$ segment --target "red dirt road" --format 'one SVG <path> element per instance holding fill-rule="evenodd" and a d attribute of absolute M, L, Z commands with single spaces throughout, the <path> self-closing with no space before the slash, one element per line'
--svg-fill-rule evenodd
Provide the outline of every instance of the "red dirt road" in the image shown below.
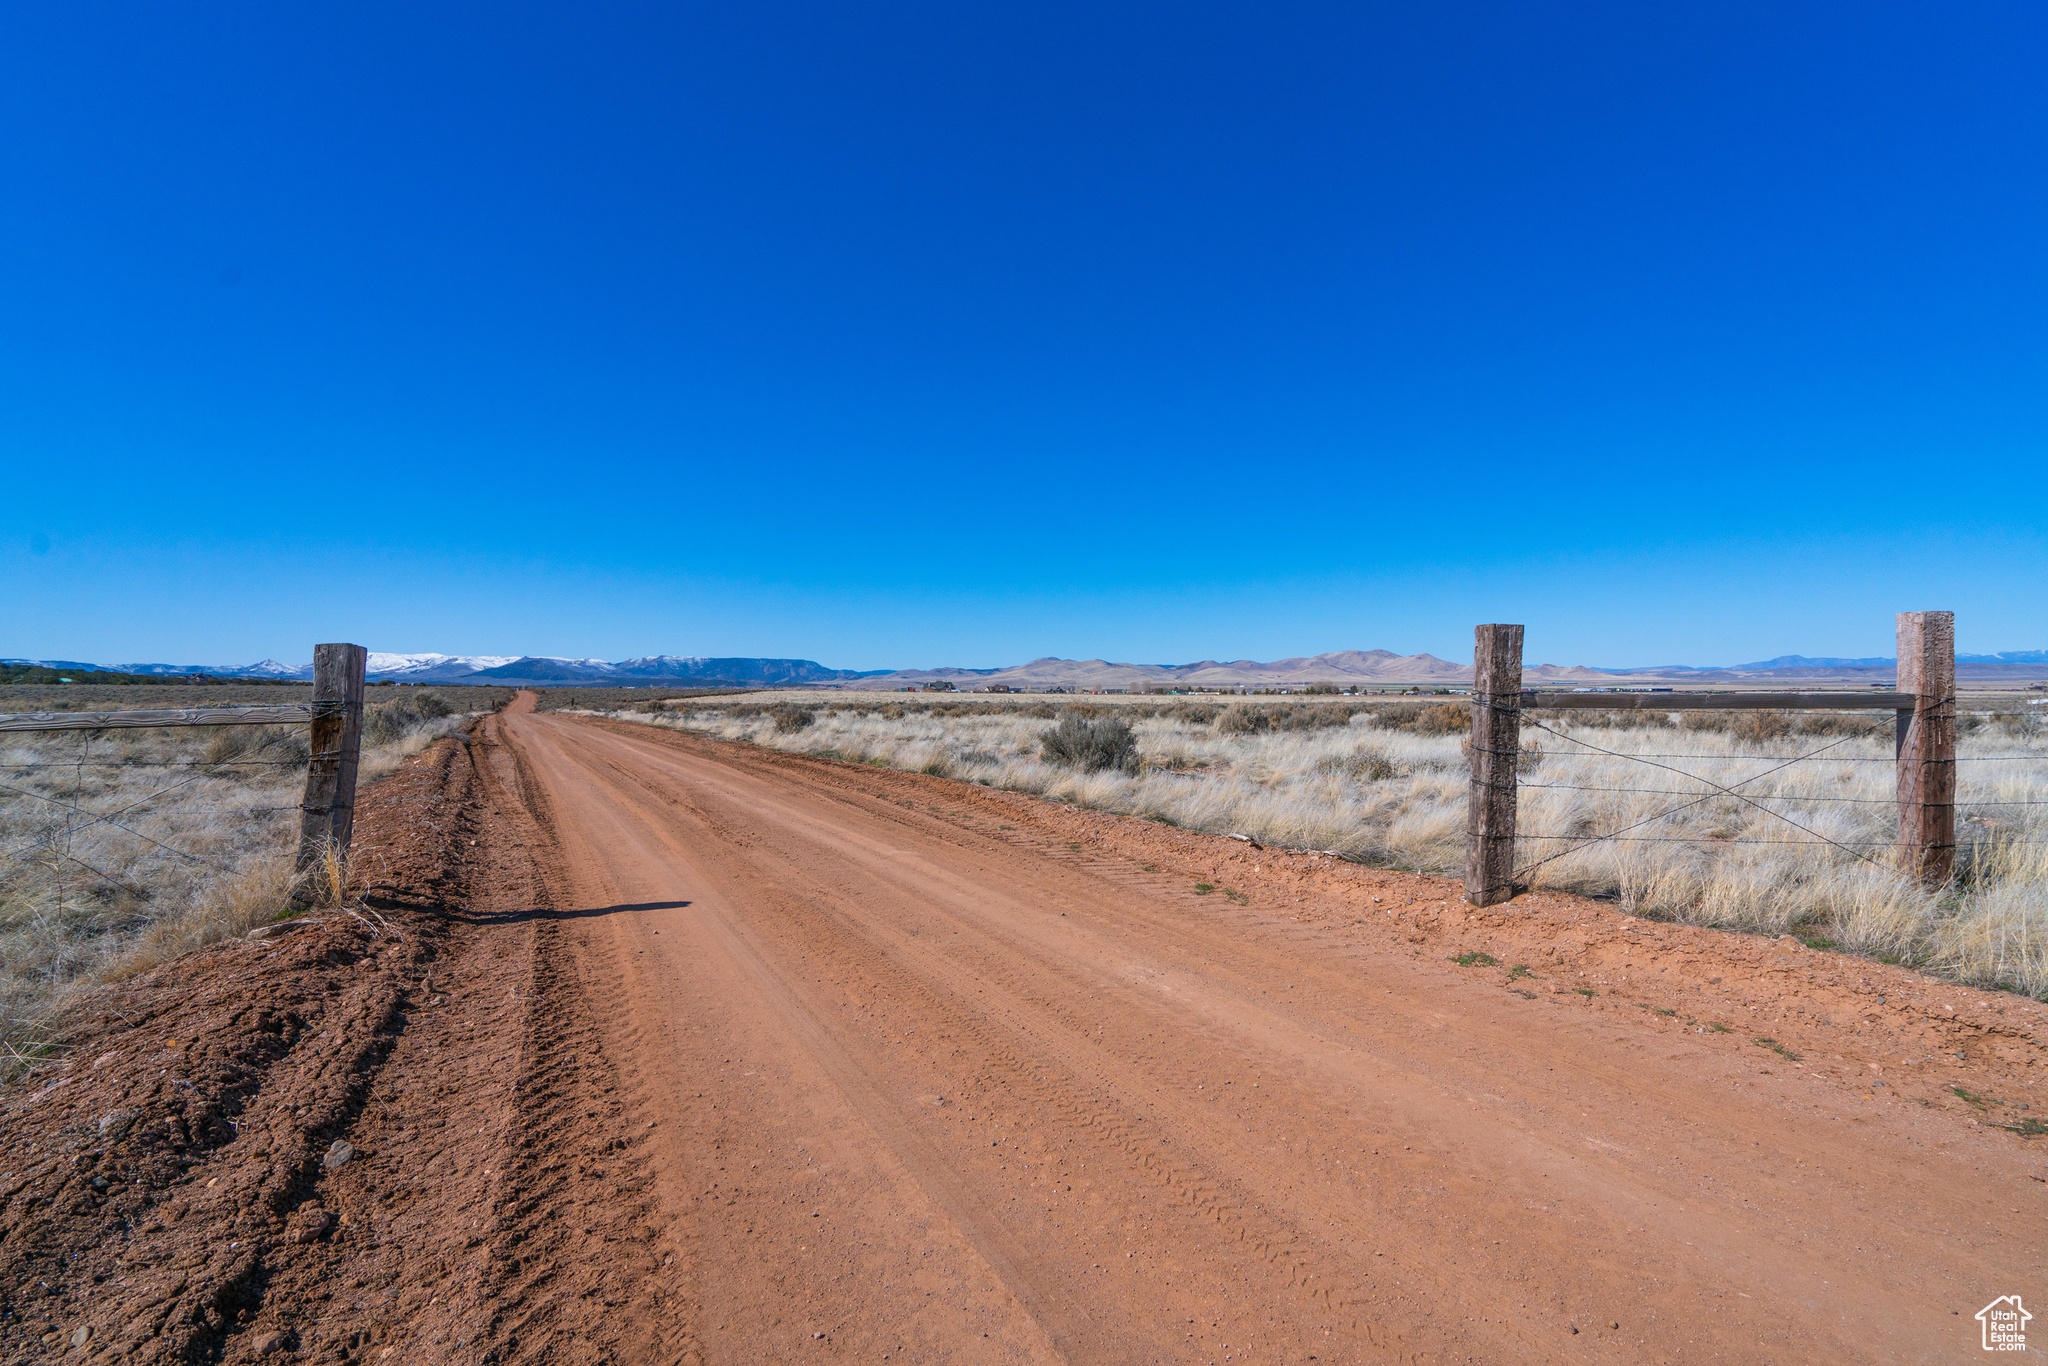
<path fill-rule="evenodd" d="M 1824 954 L 1791 970 L 1757 941 L 1637 922 L 1557 900 L 1472 921 L 1417 929 L 1415 907 L 1456 884 L 1349 868 L 1300 872 L 1235 845 L 937 780 L 808 760 L 641 727 L 522 712 L 489 721 L 483 743 L 510 757 L 503 837 L 528 845 L 553 910 L 545 951 L 568 955 L 619 1094 L 608 1098 L 647 1178 L 650 1295 L 666 1307 L 622 1359 L 744 1362 L 1951 1361 L 1978 1352 L 1974 1312 L 2000 1294 L 2043 1294 L 2044 1148 L 1900 1094 L 1901 1052 L 1933 1058 L 1926 1013 L 1881 1025 L 1875 992 L 1927 991 L 1926 979 Z M 1949 1047 L 2016 1106 L 2039 1073 L 2041 1011 L 2033 1003 L 1935 987 L 1938 998 L 2004 1019 Z M 1709 1005 L 1742 1022 L 1734 990 L 1789 970 L 1835 1007 L 1775 1035 L 1803 1064 L 1707 1024 Z M 1554 950 L 1534 976 L 1505 974 L 1534 936 L 1594 923 L 1642 987 L 1583 994 Z M 1233 902 L 1192 887 L 1232 855 Z M 1502 968 L 1457 966 L 1449 953 L 1494 941 Z"/>

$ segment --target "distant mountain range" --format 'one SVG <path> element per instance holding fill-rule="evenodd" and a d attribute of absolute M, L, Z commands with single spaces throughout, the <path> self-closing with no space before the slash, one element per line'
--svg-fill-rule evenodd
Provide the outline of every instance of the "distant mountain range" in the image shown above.
<path fill-rule="evenodd" d="M 500 686 L 801 687 L 896 689 L 943 681 L 970 687 L 1046 688 L 1267 687 L 1315 682 L 1455 685 L 1471 681 L 1471 667 L 1424 654 L 1400 656 L 1385 650 L 1349 650 L 1268 662 L 1244 660 L 1152 665 L 1044 657 L 1025 664 L 982 669 L 957 667 L 864 671 L 839 670 L 805 659 L 656 655 L 614 662 L 560 657 L 372 652 L 367 674 L 372 681 L 491 684 Z M 1524 669 L 1529 683 L 1718 682 L 1824 679 L 1861 683 L 1882 681 L 1896 671 L 1895 659 L 1788 656 L 1733 666 L 1672 665 L 1616 667 L 1537 665 Z M 35 665 L 66 672 L 309 680 L 312 665 L 289 666 L 273 660 L 238 666 L 133 663 L 107 666 L 81 662 L 13 659 L 0 665 Z M 1958 655 L 1959 675 L 1980 680 L 2048 678 L 2048 649 Z"/>
<path fill-rule="evenodd" d="M 856 689 L 888 689 L 942 682 L 981 688 L 997 684 L 1027 691 L 1058 686 L 1082 690 L 1169 687 L 1270 687 L 1313 682 L 1451 684 L 1470 681 L 1472 668 L 1425 654 L 1402 656 L 1386 650 L 1352 650 L 1268 662 L 1207 660 L 1175 665 L 1150 665 L 1044 657 L 1022 665 L 989 669 L 943 668 L 901 670 L 867 676 L 839 686 Z M 1606 676 L 1592 670 L 1545 665 L 1526 670 L 1529 678 L 1545 681 L 1585 680 L 1604 683 Z"/>
<path fill-rule="evenodd" d="M 786 686 L 841 682 L 869 676 L 856 671 L 834 670 L 810 660 L 730 657 L 650 656 L 617 662 L 553 657 L 370 652 L 366 671 L 369 680 L 420 683 L 471 683 L 504 686 Z M 252 665 L 179 665 L 152 663 L 101 665 L 76 661 L 3 659 L 0 665 L 30 665 L 82 674 L 97 672 L 170 677 L 204 676 L 228 678 L 311 679 L 312 664 L 289 666 L 268 659 Z"/>
<path fill-rule="evenodd" d="M 1606 673 L 1694 672 L 1711 671 L 1764 671 L 1786 669 L 1828 669 L 1870 667 L 1895 668 L 1897 661 L 1892 657 L 1843 658 L 1784 655 L 1765 661 L 1725 666 L 1664 665 L 1600 669 Z M 2048 664 L 2048 649 L 1984 654 L 1957 654 L 1957 664 Z"/>

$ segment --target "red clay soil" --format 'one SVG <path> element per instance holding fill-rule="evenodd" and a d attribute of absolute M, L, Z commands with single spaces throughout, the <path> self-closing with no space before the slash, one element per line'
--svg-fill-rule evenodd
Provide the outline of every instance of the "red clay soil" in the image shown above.
<path fill-rule="evenodd" d="M 274 940 L 222 945 L 97 996 L 68 1056 L 0 1097 L 0 1343 L 8 1360 L 511 1362 L 1942 1361 L 1979 1351 L 1976 1311 L 1999 1295 L 2042 1293 L 2048 1143 L 2031 1141 L 2048 1008 L 1801 946 L 1647 922 L 1577 899 L 1542 894 L 1472 912 L 1455 882 L 1360 868 L 933 779 L 522 708 L 434 750 L 367 793 L 357 840 L 366 908 Z"/>

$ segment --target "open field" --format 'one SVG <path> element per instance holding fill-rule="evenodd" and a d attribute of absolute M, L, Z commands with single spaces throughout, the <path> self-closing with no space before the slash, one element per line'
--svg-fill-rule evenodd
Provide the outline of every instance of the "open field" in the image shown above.
<path fill-rule="evenodd" d="M 1750 932 L 1790 933 L 1968 982 L 2044 995 L 2048 981 L 2048 716 L 2020 701 L 2010 712 L 1965 716 L 1960 750 L 1961 868 L 1956 886 L 1933 894 L 1890 871 L 1894 819 L 1891 716 L 1682 713 L 1677 721 L 1642 713 L 1538 713 L 1524 731 L 1519 866 L 1535 885 L 1610 899 L 1637 915 Z M 1141 698 L 846 699 L 799 695 L 619 712 L 620 717 L 773 747 L 955 778 L 1202 831 L 1245 834 L 1282 847 L 1327 850 L 1369 864 L 1442 874 L 1462 872 L 1467 773 L 1462 705 L 1321 700 L 1284 702 Z M 1081 772 L 1042 760 L 1040 737 L 1059 707 L 1132 717 L 1144 766 L 1137 773 Z M 1709 795 L 1692 777 L 1739 788 L 1745 799 Z M 1655 755 L 1657 767 L 1597 752 Z M 1633 826 L 1622 841 L 1582 838 Z"/>
<path fill-rule="evenodd" d="M 0 1050 L 0 1062 L 33 1046 L 53 1012 L 80 988 L 148 968 L 198 946 L 276 917 L 286 901 L 309 750 L 304 726 L 273 726 L 0 734 Z M 456 708 L 503 701 L 504 689 L 376 689 L 369 692 L 360 783 L 372 783 L 437 737 L 467 725 L 477 713 Z M 18 710 L 76 710 L 304 700 L 311 688 L 12 689 L 0 697 Z"/>
<path fill-rule="evenodd" d="M 1975 1309 L 2038 1273 L 2039 1080 L 2048 1052 L 2048 1007 L 1834 952 L 1643 919 L 1555 890 L 1475 912 L 1455 881 L 1268 848 L 945 778 L 807 757 L 639 724 L 514 709 L 417 755 L 364 795 L 358 908 L 262 945 L 235 939 L 78 995 L 64 1054 L 0 1101 L 0 1357 L 30 1360 L 80 1342 L 130 1361 L 831 1362 L 1941 1362 L 1976 1352 Z"/>

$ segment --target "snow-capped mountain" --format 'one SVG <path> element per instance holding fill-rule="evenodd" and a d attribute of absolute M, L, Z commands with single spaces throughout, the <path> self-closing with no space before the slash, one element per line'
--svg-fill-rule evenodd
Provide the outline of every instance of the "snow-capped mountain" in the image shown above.
<path fill-rule="evenodd" d="M 438 653 L 404 653 L 370 652 L 367 663 L 367 676 L 373 679 L 393 679 L 403 681 L 435 681 L 460 676 L 513 662 L 519 656 L 475 655 L 453 655 Z"/>
<path fill-rule="evenodd" d="M 767 684 L 839 681 L 866 676 L 857 672 L 830 669 L 812 660 L 747 657 L 708 657 L 660 655 L 609 663 L 601 660 L 527 656 L 476 672 L 472 677 L 477 682 L 560 684 L 585 682 L 598 685 L 609 682 L 626 686 L 657 683 Z"/>

